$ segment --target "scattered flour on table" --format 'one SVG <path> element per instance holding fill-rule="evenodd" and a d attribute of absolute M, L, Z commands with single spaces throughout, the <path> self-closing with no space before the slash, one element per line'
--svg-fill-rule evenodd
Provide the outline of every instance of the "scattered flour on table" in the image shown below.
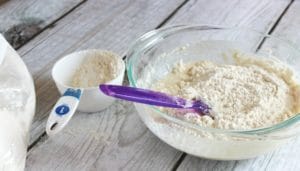
<path fill-rule="evenodd" d="M 195 113 L 188 113 L 183 117 L 188 121 L 196 123 L 202 126 L 224 129 L 249 129 L 270 126 L 283 121 L 293 116 L 300 111 L 300 85 L 294 80 L 292 70 L 280 62 L 267 59 L 261 59 L 249 58 L 237 53 L 234 57 L 237 64 L 219 64 L 208 61 L 201 61 L 189 63 L 178 62 L 167 76 L 154 85 L 153 89 L 188 99 L 201 99 L 210 104 L 215 114 L 215 120 L 208 116 L 200 116 Z M 175 113 L 168 109 L 162 109 L 169 113 Z"/>
<path fill-rule="evenodd" d="M 76 71 L 73 77 L 71 84 L 74 87 L 83 87 L 81 88 L 93 87 L 97 86 L 102 83 L 105 83 L 117 77 L 118 73 L 119 63 L 116 55 L 110 52 L 104 51 L 100 53 L 95 53 L 94 56 L 91 56 L 86 59 L 80 66 Z"/>

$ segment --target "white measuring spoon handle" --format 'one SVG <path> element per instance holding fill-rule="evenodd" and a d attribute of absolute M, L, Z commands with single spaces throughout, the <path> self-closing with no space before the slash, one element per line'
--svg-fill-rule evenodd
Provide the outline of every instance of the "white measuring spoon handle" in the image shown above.
<path fill-rule="evenodd" d="M 75 112 L 79 104 L 80 98 L 84 90 L 80 89 L 76 89 L 68 88 L 60 98 L 55 105 L 52 110 L 49 116 L 46 127 L 46 133 L 50 136 L 51 136 L 57 133 L 63 129 L 67 124 Z"/>

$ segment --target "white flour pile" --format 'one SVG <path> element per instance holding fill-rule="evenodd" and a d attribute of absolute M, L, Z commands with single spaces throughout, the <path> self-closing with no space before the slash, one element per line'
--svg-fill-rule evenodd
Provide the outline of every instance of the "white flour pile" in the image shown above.
<path fill-rule="evenodd" d="M 74 87 L 79 87 L 84 88 L 93 87 L 97 86 L 102 83 L 105 83 L 117 77 L 119 71 L 118 70 L 120 64 L 118 60 L 117 61 L 118 56 L 117 55 L 107 51 L 104 51 L 100 53 L 95 53 L 95 55 L 93 56 L 88 57 L 80 66 L 76 71 L 73 77 L 71 84 Z"/>
<path fill-rule="evenodd" d="M 180 62 L 175 65 L 171 72 L 166 77 L 155 84 L 154 89 L 173 95 L 182 97 L 188 99 L 202 99 L 210 105 L 215 113 L 214 119 L 208 116 L 200 116 L 195 113 L 188 113 L 184 115 L 184 119 L 198 124 L 202 126 L 225 129 L 249 129 L 270 126 L 283 121 L 291 117 L 300 111 L 299 107 L 300 101 L 300 86 L 293 79 L 293 73 L 288 67 L 277 61 L 252 59 L 245 57 L 239 57 L 240 53 L 235 55 L 236 65 L 217 64 L 209 61 L 202 61 L 190 63 L 184 63 Z"/>

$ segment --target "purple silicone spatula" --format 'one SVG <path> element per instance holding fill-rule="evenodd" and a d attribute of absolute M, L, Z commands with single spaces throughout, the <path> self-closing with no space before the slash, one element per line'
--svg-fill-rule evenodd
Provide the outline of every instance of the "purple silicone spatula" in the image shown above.
<path fill-rule="evenodd" d="M 106 95 L 125 100 L 140 103 L 164 107 L 183 109 L 192 109 L 194 110 L 201 115 L 210 115 L 210 107 L 202 101 L 200 100 L 186 100 L 182 98 L 178 97 L 171 96 L 164 93 L 154 91 L 146 89 L 137 88 L 124 86 L 101 84 L 99 87 L 102 92 Z"/>

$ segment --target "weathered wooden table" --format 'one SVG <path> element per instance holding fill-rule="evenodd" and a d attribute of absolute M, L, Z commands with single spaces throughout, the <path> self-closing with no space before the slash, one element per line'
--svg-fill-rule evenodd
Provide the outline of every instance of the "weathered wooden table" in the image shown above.
<path fill-rule="evenodd" d="M 131 103 L 118 101 L 107 110 L 97 113 L 77 113 L 73 118 L 67 128 L 53 139 L 49 139 L 45 134 L 45 123 L 49 112 L 59 96 L 50 75 L 51 67 L 56 60 L 69 53 L 87 48 L 98 48 L 111 50 L 123 54 L 133 40 L 149 30 L 175 24 L 200 24 L 207 23 L 232 26 L 244 26 L 254 28 L 259 31 L 286 38 L 300 46 L 300 0 L 182 0 L 46 0 L 0 0 L 0 29 L 18 50 L 33 76 L 35 82 L 37 98 L 37 108 L 31 131 L 31 137 L 27 161 L 26 170 L 126 170 L 279 170 L 300 170 L 300 139 L 295 139 L 285 146 L 274 152 L 254 159 L 239 161 L 216 161 L 197 158 L 176 150 L 156 138 L 144 125 L 139 118 L 135 109 Z"/>

